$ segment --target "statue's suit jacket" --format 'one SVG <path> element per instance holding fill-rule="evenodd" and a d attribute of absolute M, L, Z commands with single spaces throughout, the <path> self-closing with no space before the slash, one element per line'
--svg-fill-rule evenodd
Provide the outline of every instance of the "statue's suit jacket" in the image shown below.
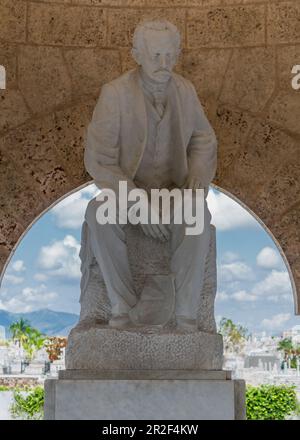
<path fill-rule="evenodd" d="M 93 113 L 92 120 L 88 127 L 85 140 L 85 153 L 84 157 L 86 169 L 93 178 L 98 187 L 114 189 L 118 193 L 118 185 L 120 180 L 126 180 L 128 184 L 128 190 L 135 188 L 133 181 L 144 151 L 147 139 L 147 115 L 140 77 L 138 69 L 133 69 L 102 87 L 101 93 Z M 169 95 L 172 107 L 172 129 L 174 133 L 172 179 L 175 185 L 179 187 L 183 185 L 188 175 L 199 177 L 203 187 L 208 187 L 216 172 L 217 160 L 217 141 L 214 131 L 206 117 L 194 87 L 190 81 L 177 74 L 173 73 L 170 82 L 171 89 Z"/>

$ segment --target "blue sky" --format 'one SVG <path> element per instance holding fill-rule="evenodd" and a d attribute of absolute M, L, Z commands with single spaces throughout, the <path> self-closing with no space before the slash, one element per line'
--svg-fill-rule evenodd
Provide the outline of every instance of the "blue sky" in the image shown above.
<path fill-rule="evenodd" d="M 260 332 L 265 331 L 269 334 L 279 334 L 284 330 L 300 323 L 300 317 L 295 317 L 291 283 L 283 260 L 274 242 L 252 215 L 232 199 L 216 189 L 211 189 L 208 196 L 208 205 L 212 215 L 212 222 L 217 227 L 217 246 L 218 290 L 215 311 L 217 319 L 225 316 L 245 326 L 252 332 Z M 92 184 L 67 197 L 40 218 L 27 233 L 19 245 L 7 268 L 0 291 L 0 308 L 13 312 L 27 312 L 44 308 L 60 311 L 79 313 L 79 296 L 80 270 L 78 254 L 80 247 L 80 231 L 87 202 L 98 192 Z"/>

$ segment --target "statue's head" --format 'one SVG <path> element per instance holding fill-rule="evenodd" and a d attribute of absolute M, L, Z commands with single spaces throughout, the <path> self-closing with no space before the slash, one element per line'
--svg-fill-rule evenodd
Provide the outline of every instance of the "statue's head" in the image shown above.
<path fill-rule="evenodd" d="M 172 70 L 176 63 L 180 52 L 180 35 L 177 27 L 173 24 L 166 20 L 155 20 L 153 21 L 146 21 L 139 24 L 134 32 L 132 54 L 135 60 L 142 68 L 147 75 L 153 80 L 160 83 L 167 82 L 171 75 Z"/>

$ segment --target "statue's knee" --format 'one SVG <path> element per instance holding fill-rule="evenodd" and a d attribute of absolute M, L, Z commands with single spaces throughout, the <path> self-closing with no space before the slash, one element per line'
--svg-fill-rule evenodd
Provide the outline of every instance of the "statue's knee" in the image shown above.
<path fill-rule="evenodd" d="M 96 201 L 97 200 L 93 199 L 91 200 L 90 200 L 87 206 L 85 213 L 85 218 L 87 221 L 93 218 L 97 219 L 96 218 L 96 211 L 98 206 Z"/>
<path fill-rule="evenodd" d="M 104 202 L 100 201 L 97 201 L 95 197 L 94 199 L 90 200 L 87 206 L 85 214 L 85 219 L 89 225 L 96 224 L 96 223 L 99 224 L 100 227 L 101 225 L 97 220 L 97 211 L 101 204 L 102 203 Z"/>
<path fill-rule="evenodd" d="M 101 213 L 97 212 L 99 208 L 104 202 L 105 201 L 99 201 L 94 198 L 88 203 L 85 214 L 85 220 L 91 230 L 97 230 L 98 235 L 100 233 L 106 236 L 110 229 L 115 227 L 115 223 L 108 222 L 102 223 L 97 219 L 101 218 Z"/>
<path fill-rule="evenodd" d="M 210 211 L 209 211 L 206 198 L 197 198 L 196 194 L 193 191 L 192 196 L 192 203 L 186 205 L 188 206 L 183 206 L 183 223 L 184 225 L 188 224 L 189 225 L 194 222 L 198 222 L 202 219 L 205 227 L 209 226 L 212 218 Z"/>
<path fill-rule="evenodd" d="M 205 226 L 209 227 L 209 226 L 211 222 L 212 216 L 208 208 L 206 200 L 205 199 L 204 210 L 204 222 Z"/>

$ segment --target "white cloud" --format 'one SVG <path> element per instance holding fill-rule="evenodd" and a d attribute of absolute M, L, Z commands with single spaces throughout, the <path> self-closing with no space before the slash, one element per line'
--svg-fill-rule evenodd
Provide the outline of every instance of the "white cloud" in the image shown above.
<path fill-rule="evenodd" d="M 88 202 L 100 192 L 98 188 L 94 185 L 89 185 L 81 190 L 74 193 L 64 199 L 51 209 L 51 214 L 54 216 L 57 227 L 64 228 L 76 229 L 80 228 L 84 220 L 84 215 Z"/>
<path fill-rule="evenodd" d="M 47 246 L 43 246 L 40 251 L 38 262 L 40 268 L 45 270 L 45 276 L 57 276 L 72 279 L 80 278 L 80 261 L 79 257 L 80 245 L 76 239 L 76 238 L 71 235 L 66 235 L 63 240 L 55 242 Z"/>
<path fill-rule="evenodd" d="M 254 276 L 254 274 L 250 266 L 249 266 L 245 263 L 241 261 L 231 262 L 233 263 L 222 264 L 220 265 L 219 270 L 221 280 L 227 282 L 240 280 L 241 281 L 246 281 L 253 280 Z"/>
<path fill-rule="evenodd" d="M 244 290 L 240 290 L 233 293 L 228 293 L 224 291 L 217 292 L 216 300 L 218 301 L 225 302 L 223 301 L 233 300 L 241 302 L 253 302 L 257 300 L 257 296 L 256 296 L 251 293 L 249 293 Z"/>
<path fill-rule="evenodd" d="M 292 290 L 289 275 L 287 271 L 282 271 L 272 270 L 265 278 L 254 285 L 252 289 L 253 294 L 268 297 L 275 297 L 286 298 L 288 295 L 292 297 Z"/>
<path fill-rule="evenodd" d="M 10 269 L 16 272 L 21 272 L 26 270 L 26 268 L 24 264 L 24 261 L 22 260 L 17 260 L 10 265 Z"/>
<path fill-rule="evenodd" d="M 34 274 L 33 278 L 38 281 L 47 281 L 49 277 L 46 274 L 42 273 L 39 272 L 39 273 Z"/>
<path fill-rule="evenodd" d="M 18 285 L 23 283 L 24 282 L 24 278 L 22 277 L 20 273 L 25 271 L 26 269 L 23 260 L 17 260 L 15 261 L 10 263 L 3 277 L 3 284 L 6 285 Z"/>
<path fill-rule="evenodd" d="M 248 293 L 244 290 L 239 290 L 241 291 L 234 292 L 230 297 L 238 301 L 256 301 L 258 297 L 250 293 Z"/>
<path fill-rule="evenodd" d="M 215 225 L 218 230 L 226 231 L 238 228 L 247 227 L 256 227 L 259 225 L 256 219 L 245 209 L 239 204 L 229 197 L 223 193 L 219 192 L 217 193 L 210 189 L 207 199 L 208 206 L 212 216 L 211 222 Z"/>
<path fill-rule="evenodd" d="M 35 288 L 31 287 L 27 287 L 23 288 L 21 292 L 13 297 L 9 297 L 8 291 L 2 292 L 0 303 L 0 308 L 14 313 L 25 312 L 31 312 L 31 311 L 46 307 L 50 307 L 54 304 L 57 297 L 57 293 L 53 292 L 48 292 L 46 286 L 43 284 Z"/>
<path fill-rule="evenodd" d="M 216 300 L 219 301 L 225 301 L 229 299 L 229 295 L 224 291 L 220 291 L 220 292 L 218 291 L 216 296 Z"/>
<path fill-rule="evenodd" d="M 235 281 L 226 282 L 226 289 L 232 292 L 237 291 L 243 289 L 244 283 L 244 281 L 234 280 Z"/>
<path fill-rule="evenodd" d="M 263 319 L 261 323 L 261 325 L 265 328 L 270 330 L 274 330 L 278 329 L 284 325 L 291 317 L 290 313 L 283 313 L 275 315 L 271 318 L 269 319 Z"/>
<path fill-rule="evenodd" d="M 86 196 L 90 199 L 96 196 L 100 191 L 95 184 L 90 184 L 79 191 L 79 192 L 82 196 Z"/>
<path fill-rule="evenodd" d="M 255 283 L 249 291 L 242 289 L 236 291 L 232 293 L 221 292 L 220 300 L 229 299 L 229 300 L 246 301 L 266 300 L 271 302 L 288 301 L 292 301 L 292 292 L 291 285 L 288 273 L 285 271 L 279 271 L 273 270 L 262 280 Z M 248 272 L 247 268 L 242 267 L 239 274 L 239 265 L 234 267 L 233 271 L 231 266 L 229 271 L 227 267 L 232 265 L 222 265 L 222 269 L 223 273 L 221 275 L 225 280 L 237 275 L 244 276 L 246 281 Z M 233 282 L 227 284 L 227 288 L 233 287 Z"/>
<path fill-rule="evenodd" d="M 22 290 L 22 294 L 25 300 L 28 301 L 32 301 L 41 300 L 40 296 L 42 296 L 43 302 L 50 300 L 48 299 L 53 299 L 57 297 L 57 294 L 54 292 L 46 292 L 46 286 L 42 284 L 42 285 L 37 288 L 35 288 L 27 287 Z"/>
<path fill-rule="evenodd" d="M 23 283 L 24 279 L 23 277 L 17 276 L 16 275 L 7 273 L 7 274 L 4 275 L 3 280 L 4 283 L 7 284 L 17 285 Z"/>
<path fill-rule="evenodd" d="M 268 301 L 277 302 L 281 301 L 282 300 L 287 301 L 292 303 L 293 301 L 293 296 L 290 294 L 284 294 L 280 295 L 271 295 L 266 298 Z"/>
<path fill-rule="evenodd" d="M 279 252 L 274 249 L 270 247 L 264 247 L 258 254 L 256 258 L 256 262 L 258 266 L 263 268 L 270 269 L 274 269 L 278 268 L 283 265 L 282 264 L 282 259 L 280 256 Z"/>
<path fill-rule="evenodd" d="M 239 259 L 239 255 L 237 253 L 230 251 L 226 251 L 222 256 L 221 260 L 225 263 L 231 263 L 238 260 Z"/>

